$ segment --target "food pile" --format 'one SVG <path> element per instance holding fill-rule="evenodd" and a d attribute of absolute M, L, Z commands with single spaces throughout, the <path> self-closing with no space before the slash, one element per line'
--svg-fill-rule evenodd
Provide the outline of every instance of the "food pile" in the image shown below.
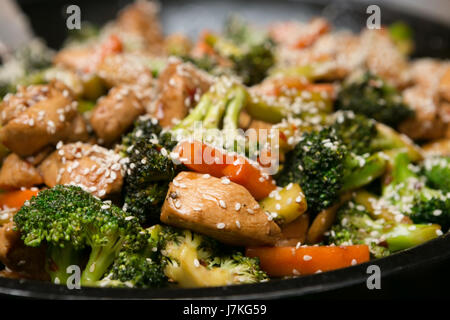
<path fill-rule="evenodd" d="M 278 22 L 262 28 L 251 25 L 236 17 L 229 18 L 222 33 L 204 30 L 195 42 L 182 34 L 164 35 L 158 19 L 158 8 L 153 2 L 139 1 L 123 9 L 115 20 L 100 28 L 85 24 L 79 32 L 71 33 L 62 48 L 56 53 L 37 41 L 9 56 L 0 67 L 0 250 L 0 276 L 48 281 L 63 285 L 70 281 L 72 266 L 79 266 L 81 286 L 150 288 L 157 287 L 199 287 L 262 282 L 274 278 L 302 276 L 356 265 L 422 244 L 447 232 L 450 225 L 450 62 L 433 59 L 409 59 L 414 47 L 411 31 L 404 23 L 358 33 L 335 31 L 327 21 L 318 17 L 306 23 L 294 21 Z"/>

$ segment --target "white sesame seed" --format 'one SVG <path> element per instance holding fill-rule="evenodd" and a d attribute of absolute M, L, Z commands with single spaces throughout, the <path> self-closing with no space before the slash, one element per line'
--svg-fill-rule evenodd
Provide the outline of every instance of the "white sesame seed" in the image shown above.
<path fill-rule="evenodd" d="M 241 204 L 237 202 L 235 205 L 235 210 L 238 211 L 241 209 Z"/>
<path fill-rule="evenodd" d="M 239 228 L 240 230 L 241 226 L 241 225 L 239 221 L 237 220 L 235 221 L 237 228 Z"/>
<path fill-rule="evenodd" d="M 218 228 L 216 229 L 224 229 L 225 227 L 225 223 L 217 223 L 216 227 Z"/>
<path fill-rule="evenodd" d="M 352 259 L 351 264 L 353 266 L 357 264 L 357 260 L 356 259 Z"/>
<path fill-rule="evenodd" d="M 303 258 L 304 261 L 309 261 L 313 258 L 312 257 L 308 255 L 304 255 Z"/>
<path fill-rule="evenodd" d="M 224 208 L 225 210 L 227 207 L 225 201 L 221 199 L 220 201 L 219 199 L 219 203 L 220 207 Z"/>
<path fill-rule="evenodd" d="M 199 267 L 200 265 L 200 263 L 198 259 L 194 259 L 194 265 L 195 267 Z"/>

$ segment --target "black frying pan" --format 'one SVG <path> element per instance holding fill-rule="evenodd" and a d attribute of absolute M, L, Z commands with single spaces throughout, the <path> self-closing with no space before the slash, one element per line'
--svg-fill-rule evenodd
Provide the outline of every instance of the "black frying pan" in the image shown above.
<path fill-rule="evenodd" d="M 450 262 L 450 233 L 420 246 L 394 254 L 388 257 L 344 269 L 292 279 L 276 280 L 261 284 L 192 289 L 129 289 L 83 288 L 79 290 L 70 290 L 63 286 L 35 281 L 0 278 L 0 295 L 40 298 L 76 299 L 165 298 L 181 299 L 187 298 L 222 299 L 250 298 L 319 297 L 394 297 L 399 294 L 403 297 L 414 296 L 431 297 L 438 296 L 446 291 L 444 286 L 450 284 L 448 273 Z M 162 1 L 162 20 L 166 32 L 183 31 L 194 37 L 202 28 L 219 29 L 228 14 L 237 12 L 244 17 L 257 23 L 265 23 L 276 20 L 300 18 L 304 19 L 316 15 L 324 15 L 338 28 L 348 28 L 356 31 L 364 27 L 367 18 L 366 5 L 351 1 L 247 1 L 243 0 L 223 1 L 209 1 L 205 0 L 187 1 Z M 50 46 L 58 48 L 66 36 L 67 30 L 65 26 L 65 7 L 69 4 L 77 4 L 81 7 L 82 19 L 98 24 L 102 24 L 113 18 L 118 10 L 129 2 L 124 0 L 112 1 L 21 0 L 20 4 L 25 13 L 30 17 L 32 26 L 37 35 L 47 40 Z M 450 28 L 426 18 L 403 13 L 390 6 L 380 5 L 382 23 L 387 24 L 400 20 L 409 23 L 414 28 L 416 44 L 415 57 L 425 56 L 444 58 L 450 58 Z M 382 278 L 382 291 L 367 290 L 366 283 L 368 277 L 367 268 L 373 264 L 380 266 Z M 439 291 L 438 282 L 444 289 Z"/>

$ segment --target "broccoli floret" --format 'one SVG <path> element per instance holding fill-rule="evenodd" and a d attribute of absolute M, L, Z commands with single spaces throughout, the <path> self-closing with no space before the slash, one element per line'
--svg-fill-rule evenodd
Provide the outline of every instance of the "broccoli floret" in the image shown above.
<path fill-rule="evenodd" d="M 433 189 L 426 186 L 425 178 L 419 175 L 420 168 L 414 166 L 411 162 L 406 152 L 398 152 L 391 157 L 393 157 L 390 183 L 383 187 L 383 198 L 388 200 L 394 205 L 403 213 L 411 218 L 415 223 L 436 223 L 446 230 L 450 227 L 450 198 L 440 190 Z"/>
<path fill-rule="evenodd" d="M 363 115 L 355 114 L 351 111 L 346 111 L 344 112 L 337 112 L 335 115 L 335 121 L 331 126 L 335 130 L 336 134 L 345 146 L 350 150 L 356 154 L 373 153 L 372 142 L 377 135 L 377 130 L 375 121 L 364 116 Z"/>
<path fill-rule="evenodd" d="M 89 257 L 81 276 L 81 285 L 94 285 L 106 272 L 121 249 L 125 247 L 133 248 L 139 242 L 141 229 L 137 220 L 128 216 L 124 211 L 114 205 L 106 204 L 89 193 L 76 186 L 57 185 L 53 188 L 42 191 L 23 206 L 14 217 L 14 221 L 26 246 L 37 247 L 47 244 L 47 253 L 51 260 L 47 269 L 55 282 L 61 282 L 66 279 L 59 279 L 70 264 L 80 265 L 80 261 L 75 261 L 79 250 L 90 249 Z"/>
<path fill-rule="evenodd" d="M 422 166 L 422 174 L 426 177 L 428 185 L 433 188 L 438 189 L 445 193 L 450 192 L 450 157 L 440 157 L 437 156 L 425 159 Z"/>
<path fill-rule="evenodd" d="M 332 126 L 339 138 L 350 151 L 356 154 L 363 154 L 396 149 L 405 149 L 410 157 L 415 160 L 420 160 L 422 157 L 420 148 L 413 143 L 408 137 L 400 134 L 390 127 L 366 117 L 360 114 L 356 114 L 352 111 L 338 111 L 333 116 L 334 122 Z"/>
<path fill-rule="evenodd" d="M 367 244 L 373 257 L 378 258 L 386 256 L 393 252 L 415 246 L 432 239 L 438 236 L 438 231 L 440 227 L 436 225 L 397 223 L 383 219 L 372 219 L 366 208 L 360 205 L 354 205 L 353 202 L 349 202 L 340 208 L 337 214 L 337 222 L 332 228 L 328 239 L 329 243 L 338 245 Z"/>
<path fill-rule="evenodd" d="M 225 37 L 222 37 L 211 34 L 206 37 L 207 43 L 212 46 L 218 54 L 230 60 L 233 64 L 233 69 L 242 79 L 245 85 L 252 85 L 260 82 L 266 77 L 268 69 L 273 66 L 275 61 L 273 51 L 274 47 L 274 43 L 266 33 L 256 30 L 252 28 L 241 20 L 236 18 L 232 18 L 227 21 Z"/>
<path fill-rule="evenodd" d="M 163 259 L 165 263 L 164 271 L 167 277 L 182 287 L 219 286 L 234 284 L 251 283 L 261 282 L 268 279 L 267 275 L 260 269 L 258 259 L 246 257 L 239 251 L 225 247 L 215 240 L 206 236 L 194 233 L 187 230 L 180 230 L 168 227 L 163 227 L 161 236 Z"/>
<path fill-rule="evenodd" d="M 390 86 L 380 78 L 367 72 L 359 80 L 345 84 L 339 94 L 336 104 L 336 109 L 346 110 L 350 110 L 381 122 L 393 127 L 397 126 L 401 122 L 408 118 L 412 117 L 414 113 L 403 101 L 396 89 Z"/>
<path fill-rule="evenodd" d="M 385 169 L 386 161 L 381 154 L 376 153 L 367 157 L 359 156 L 349 151 L 336 134 L 333 128 L 328 127 L 318 131 L 313 131 L 309 133 L 304 133 L 299 142 L 292 151 L 286 154 L 286 160 L 282 171 L 279 175 L 277 180 L 278 184 L 284 186 L 291 182 L 299 183 L 306 196 L 308 204 L 308 208 L 315 213 L 330 206 L 336 202 L 342 192 L 360 187 L 372 181 L 381 175 Z"/>
<path fill-rule="evenodd" d="M 161 126 L 153 119 L 147 117 L 143 117 L 136 121 L 133 131 L 124 137 L 122 141 L 122 148 L 124 156 L 128 157 L 129 161 L 127 165 L 127 173 L 125 177 L 124 191 L 125 207 L 129 213 L 139 218 L 140 223 L 147 223 L 153 221 L 159 221 L 160 210 L 165 198 L 168 189 L 168 185 L 173 179 L 179 171 L 179 166 L 175 165 L 168 155 L 176 143 L 169 132 L 162 132 Z"/>
<path fill-rule="evenodd" d="M 161 287 L 167 285 L 167 278 L 164 273 L 164 263 L 161 261 L 159 232 L 161 228 L 158 224 L 156 226 L 140 231 L 146 235 L 142 236 L 147 240 L 137 249 L 131 250 L 127 248 L 121 251 L 115 261 L 108 275 L 100 281 L 100 285 L 106 286 L 123 287 L 123 286 L 140 288 Z"/>
<path fill-rule="evenodd" d="M 202 121 L 202 129 L 209 129 L 212 131 L 205 131 L 201 138 L 208 144 L 245 154 L 248 150 L 246 143 L 245 137 L 239 130 L 239 114 L 244 107 L 248 99 L 248 93 L 243 86 L 225 80 L 217 82 L 213 89 L 203 95 L 197 105 L 186 118 L 185 118 L 178 124 L 172 128 L 172 134 L 180 140 L 186 138 L 186 135 L 192 134 L 195 127 L 196 122 Z M 211 129 L 217 129 L 216 131 Z"/>

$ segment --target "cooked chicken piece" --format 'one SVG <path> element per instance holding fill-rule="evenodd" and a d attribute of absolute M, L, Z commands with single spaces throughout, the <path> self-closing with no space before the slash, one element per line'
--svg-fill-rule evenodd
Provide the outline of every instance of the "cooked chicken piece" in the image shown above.
<path fill-rule="evenodd" d="M 192 49 L 193 45 L 191 41 L 186 35 L 179 33 L 174 33 L 172 34 L 167 36 L 165 40 L 164 41 L 165 51 L 170 55 L 175 55 L 179 56 L 189 54 L 189 53 Z"/>
<path fill-rule="evenodd" d="M 422 148 L 424 152 L 426 157 L 437 155 L 442 156 L 450 156 L 450 139 L 443 139 L 435 141 L 434 141 L 424 145 Z"/>
<path fill-rule="evenodd" d="M 311 46 L 299 50 L 284 46 L 278 47 L 281 64 L 289 66 L 313 66 L 314 77 L 330 80 L 344 78 L 354 71 L 361 68 L 368 69 L 374 73 L 384 78 L 397 87 L 402 87 L 406 85 L 408 80 L 407 71 L 408 64 L 406 58 L 399 52 L 385 30 L 366 30 L 359 35 L 355 35 L 349 32 L 343 31 L 331 33 L 319 34 Z"/>
<path fill-rule="evenodd" d="M 449 103 L 450 101 L 450 66 L 448 67 L 447 67 L 445 72 L 440 79 L 439 88 L 438 88 L 441 98 L 447 100 Z"/>
<path fill-rule="evenodd" d="M 361 33 L 361 46 L 367 49 L 366 66 L 371 72 L 381 77 L 396 87 L 403 87 L 408 83 L 407 74 L 408 62 L 406 58 L 398 49 L 386 29 L 374 30 L 367 29 Z"/>
<path fill-rule="evenodd" d="M 2 126 L 0 130 L 0 141 L 9 149 L 21 156 L 26 156 L 31 155 L 38 151 L 47 145 L 71 138 L 80 138 L 86 136 L 86 128 L 78 128 L 79 132 L 74 132 L 75 121 L 80 121 L 77 109 L 77 103 L 73 99 L 69 89 L 59 82 L 52 82 L 51 84 L 45 85 L 31 86 L 19 88 L 18 93 L 13 96 L 6 97 L 0 105 L 1 122 Z"/>
<path fill-rule="evenodd" d="M 408 75 L 412 84 L 417 86 L 429 88 L 432 87 L 436 87 L 443 72 L 443 67 L 442 63 L 438 60 L 430 58 L 421 58 L 423 59 L 418 59 L 412 62 L 408 71 Z"/>
<path fill-rule="evenodd" d="M 5 159 L 0 170 L 0 189 L 18 189 L 22 187 L 28 188 L 37 185 L 42 184 L 43 180 L 40 174 L 36 168 L 31 164 L 23 160 L 18 156 L 13 153 L 8 156 Z"/>
<path fill-rule="evenodd" d="M 78 141 L 87 142 L 90 138 L 87 125 L 85 118 L 80 114 L 78 112 L 70 124 L 70 126 L 66 127 L 65 132 L 64 134 L 62 131 L 62 136 L 66 137 L 63 142 L 76 142 Z"/>
<path fill-rule="evenodd" d="M 190 107 L 194 105 L 199 99 L 202 93 L 206 92 L 209 88 L 212 82 L 211 77 L 203 71 L 196 69 L 192 64 L 183 64 L 177 60 L 171 61 L 161 74 L 160 74 L 157 87 L 159 94 L 153 108 L 153 115 L 159 120 L 161 125 L 165 127 L 173 125 L 174 121 L 183 119 L 187 114 Z"/>
<path fill-rule="evenodd" d="M 438 101 L 437 92 L 434 87 L 418 86 L 414 86 L 403 91 L 403 99 L 415 112 L 415 117 L 405 121 L 399 125 L 399 131 L 407 135 L 413 139 L 437 139 L 444 136 L 446 128 L 446 124 L 440 116 L 438 110 Z"/>
<path fill-rule="evenodd" d="M 90 119 L 91 125 L 99 138 L 101 139 L 103 143 L 108 144 L 116 140 L 130 127 L 138 116 L 145 113 L 145 108 L 135 94 L 133 89 L 127 86 L 120 86 L 112 88 L 107 96 L 99 100 L 96 107 L 93 111 Z"/>
<path fill-rule="evenodd" d="M 83 72 L 87 70 L 91 67 L 92 63 L 93 55 L 95 51 L 95 47 L 69 47 L 61 50 L 57 53 L 53 59 L 54 64 L 71 70 L 79 72 L 79 71 Z"/>
<path fill-rule="evenodd" d="M 275 245 L 276 246 L 284 247 L 285 246 L 297 246 L 299 242 L 301 244 L 305 244 L 306 240 L 307 233 L 309 225 L 309 214 L 303 214 L 295 220 L 286 225 L 281 228 L 281 236 Z"/>
<path fill-rule="evenodd" d="M 49 276 L 45 271 L 45 247 L 37 248 L 26 246 L 20 238 L 19 232 L 15 231 L 13 221 L 0 227 L 0 261 L 11 271 L 19 273 L 25 277 L 38 280 L 49 280 Z"/>
<path fill-rule="evenodd" d="M 330 29 L 330 25 L 324 18 L 315 18 L 306 23 L 301 23 L 292 21 L 277 23 L 271 26 L 269 31 L 270 35 L 278 44 L 297 49 L 305 48 L 311 45 L 322 35 L 327 33 Z"/>
<path fill-rule="evenodd" d="M 70 144 L 62 145 L 62 143 L 57 145 L 57 150 L 43 161 L 39 168 L 46 185 L 53 187 L 58 184 L 66 184 L 77 185 L 97 196 L 102 199 L 108 194 L 120 192 L 123 182 L 123 170 L 120 155 L 111 150 L 106 149 L 97 145 L 90 145 L 79 142 Z"/>
<path fill-rule="evenodd" d="M 152 82 L 152 75 L 148 65 L 148 56 L 142 54 L 126 53 L 109 55 L 100 62 L 96 68 L 96 71 L 101 79 L 110 87 L 126 84 L 131 84 L 129 85 L 137 84 L 141 86 L 150 86 Z"/>
<path fill-rule="evenodd" d="M 245 188 L 226 179 L 221 179 L 192 172 L 181 172 L 170 185 L 161 213 L 161 221 L 166 224 L 182 228 L 186 228 L 210 236 L 228 244 L 241 246 L 254 245 L 271 245 L 275 243 L 280 235 L 280 229 L 259 206 L 257 202 Z"/>
<path fill-rule="evenodd" d="M 240 112 L 239 117 L 239 128 L 241 128 L 245 130 L 249 127 L 252 121 L 252 119 L 250 115 L 244 110 Z"/>
<path fill-rule="evenodd" d="M 153 2 L 141 1 L 136 1 L 136 2 L 128 6 L 121 11 L 118 17 L 116 25 L 117 29 L 126 34 L 129 34 L 143 39 L 145 46 L 145 50 L 154 54 L 162 54 L 164 47 L 164 38 L 158 16 L 159 8 L 157 4 Z"/>

